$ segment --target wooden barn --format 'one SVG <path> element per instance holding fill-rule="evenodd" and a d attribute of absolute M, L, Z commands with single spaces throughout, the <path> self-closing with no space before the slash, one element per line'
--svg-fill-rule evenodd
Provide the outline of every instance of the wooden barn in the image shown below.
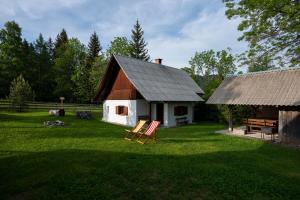
<path fill-rule="evenodd" d="M 161 64 L 161 59 L 156 59 L 155 63 L 147 62 L 132 58 L 113 55 L 109 62 L 107 70 L 97 93 L 95 100 L 103 102 L 103 120 L 109 122 L 121 124 L 129 126 L 134 126 L 139 119 L 156 120 L 160 121 L 163 126 L 168 127 L 175 126 L 179 124 L 192 123 L 193 119 L 193 109 L 195 102 L 203 101 L 200 95 L 204 93 L 201 88 L 193 81 L 187 73 L 182 70 L 166 66 Z"/>
<path fill-rule="evenodd" d="M 261 130 L 266 130 L 273 127 L 273 131 L 277 131 L 279 136 L 280 141 L 287 143 L 293 143 L 300 144 L 300 68 L 290 68 L 286 69 L 251 73 L 240 75 L 227 77 L 215 91 L 206 103 L 211 104 L 222 104 L 234 106 L 237 105 L 247 105 L 252 107 L 252 118 L 243 122 L 250 127 L 254 127 L 261 128 Z M 229 125 L 232 131 L 232 116 Z"/>

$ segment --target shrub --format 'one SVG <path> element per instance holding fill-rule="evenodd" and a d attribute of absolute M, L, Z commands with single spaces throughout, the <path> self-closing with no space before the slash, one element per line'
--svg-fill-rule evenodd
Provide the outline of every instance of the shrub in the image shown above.
<path fill-rule="evenodd" d="M 35 96 L 33 91 L 30 86 L 28 82 L 24 79 L 22 75 L 20 75 L 20 76 L 16 78 L 11 82 L 9 98 L 11 105 L 13 109 L 20 112 L 27 106 L 26 102 L 29 101 L 33 101 Z"/>

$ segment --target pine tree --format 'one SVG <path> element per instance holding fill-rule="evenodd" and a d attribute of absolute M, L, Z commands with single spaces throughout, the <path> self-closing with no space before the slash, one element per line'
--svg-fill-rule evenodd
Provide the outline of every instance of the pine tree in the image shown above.
<path fill-rule="evenodd" d="M 52 63 L 54 59 L 54 44 L 51 37 L 49 37 L 49 38 L 46 45 L 47 45 L 48 52 L 50 56 L 51 60 Z"/>
<path fill-rule="evenodd" d="M 86 50 L 84 45 L 76 38 L 72 38 L 65 44 L 58 49 L 57 55 L 55 59 L 54 71 L 56 75 L 55 78 L 56 86 L 53 92 L 56 97 L 63 96 L 65 97 L 67 101 L 72 102 L 76 100 L 76 89 L 76 85 L 81 78 L 81 67 L 85 64 L 86 54 Z"/>
<path fill-rule="evenodd" d="M 22 43 L 22 54 L 24 66 L 24 70 L 21 71 L 21 72 L 25 79 L 31 83 L 31 85 L 34 85 L 34 83 L 37 79 L 36 78 L 37 73 L 36 68 L 37 64 L 36 59 L 36 55 L 35 51 L 34 46 L 31 42 L 30 44 L 25 38 Z"/>
<path fill-rule="evenodd" d="M 31 82 L 32 86 L 36 93 L 36 96 L 37 100 L 42 101 L 50 101 L 52 96 L 54 81 L 52 74 L 52 70 L 53 64 L 49 49 L 48 48 L 48 44 L 44 39 L 42 35 L 41 33 L 38 38 L 35 42 L 34 44 L 35 56 L 36 65 L 35 66 L 36 73 L 34 77 L 36 78 Z"/>
<path fill-rule="evenodd" d="M 66 32 L 65 29 L 62 29 L 61 33 L 58 34 L 56 38 L 55 45 L 55 50 L 56 50 L 61 46 L 63 45 L 61 44 L 64 44 L 68 42 L 68 37 Z"/>
<path fill-rule="evenodd" d="M 11 81 L 21 73 L 24 69 L 24 62 L 22 48 L 23 50 L 23 45 L 21 35 L 21 29 L 19 25 L 14 21 L 10 21 L 5 23 L 3 28 L 0 31 L 0 98 L 6 97 L 9 93 L 9 86 Z"/>
<path fill-rule="evenodd" d="M 28 82 L 24 79 L 22 75 L 20 75 L 12 81 L 10 88 L 9 100 L 10 100 L 12 107 L 13 108 L 20 112 L 21 112 L 24 107 L 26 106 L 26 102 L 34 100 L 34 93 L 31 88 Z"/>
<path fill-rule="evenodd" d="M 90 39 L 88 46 L 87 63 L 90 67 L 91 66 L 95 59 L 95 58 L 99 56 L 99 53 L 102 49 L 98 36 L 95 31 L 91 36 Z"/>
<path fill-rule="evenodd" d="M 131 54 L 130 52 L 131 57 L 146 61 L 149 61 L 150 57 L 148 54 L 148 50 L 146 48 L 147 44 L 144 39 L 143 36 L 144 33 L 140 25 L 138 20 L 137 20 L 132 31 L 132 35 L 131 37 L 132 41 L 130 42 L 131 48 Z"/>

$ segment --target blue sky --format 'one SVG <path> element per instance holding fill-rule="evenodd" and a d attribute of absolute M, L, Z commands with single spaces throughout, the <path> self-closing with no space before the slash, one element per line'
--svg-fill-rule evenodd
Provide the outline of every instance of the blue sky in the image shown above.
<path fill-rule="evenodd" d="M 99 36 L 104 50 L 108 46 L 110 41 L 117 36 L 125 36 L 130 38 L 131 30 L 137 18 L 139 19 L 145 34 L 145 38 L 148 43 L 149 52 L 152 59 L 159 57 L 163 59 L 164 64 L 180 68 L 188 65 L 188 62 L 195 52 L 211 49 L 218 50 L 224 49 L 228 47 L 232 48 L 234 54 L 242 52 L 246 49 L 246 44 L 236 40 L 242 34 L 236 30 L 239 20 L 228 20 L 224 14 L 225 8 L 221 0 L 109 0 L 105 1 L 99 0 L 0 0 L 0 28 L 7 20 L 15 20 L 22 28 L 23 36 L 30 41 L 34 41 L 41 32 L 46 38 L 50 37 L 55 38 L 57 34 L 62 28 L 66 29 L 69 36 L 78 38 L 87 45 L 90 34 L 95 30 Z"/>

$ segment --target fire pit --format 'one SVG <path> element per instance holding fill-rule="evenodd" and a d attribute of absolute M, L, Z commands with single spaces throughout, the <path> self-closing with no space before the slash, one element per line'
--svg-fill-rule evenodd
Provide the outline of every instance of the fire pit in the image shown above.
<path fill-rule="evenodd" d="M 64 126 L 64 122 L 60 121 L 61 120 L 58 120 L 54 121 L 46 121 L 44 122 L 44 126 Z"/>

